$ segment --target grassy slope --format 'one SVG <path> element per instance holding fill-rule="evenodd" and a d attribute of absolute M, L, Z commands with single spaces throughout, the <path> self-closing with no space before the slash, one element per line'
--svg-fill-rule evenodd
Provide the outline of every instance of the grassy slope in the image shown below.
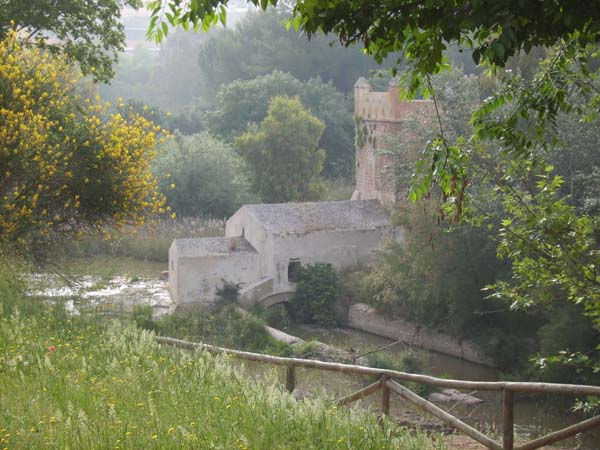
<path fill-rule="evenodd" d="M 21 298 L 9 283 L 0 281 L 0 436 L 0 448 L 181 448 L 249 448 L 260 449 L 283 448 L 303 449 L 312 448 L 392 448 L 423 449 L 440 447 L 423 434 L 409 433 L 389 425 L 382 431 L 373 415 L 359 410 L 339 409 L 323 401 L 297 401 L 272 383 L 257 383 L 246 380 L 236 373 L 227 359 L 160 347 L 154 342 L 152 334 L 120 320 L 105 321 L 98 317 L 69 317 L 59 308 L 29 307 L 34 300 Z M 17 302 L 28 315 L 19 315 L 14 307 Z"/>

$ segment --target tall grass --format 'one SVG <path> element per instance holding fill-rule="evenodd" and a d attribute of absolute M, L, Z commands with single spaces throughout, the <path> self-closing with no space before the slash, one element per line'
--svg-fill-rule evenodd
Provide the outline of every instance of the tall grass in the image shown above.
<path fill-rule="evenodd" d="M 274 381 L 254 383 L 234 369 L 229 358 L 162 347 L 155 342 L 153 333 L 139 328 L 131 322 L 103 319 L 94 315 L 68 316 L 58 304 L 51 307 L 41 303 L 37 309 L 25 308 L 30 299 L 5 278 L 11 274 L 0 260 L 0 405 L 0 448 L 75 448 L 79 449 L 138 448 L 223 448 L 288 449 L 378 448 L 428 449 L 441 447 L 425 435 L 400 429 L 388 422 L 381 429 L 374 415 L 357 409 L 338 409 L 325 400 L 299 401 L 282 391 Z"/>
<path fill-rule="evenodd" d="M 81 240 L 58 241 L 57 246 L 57 251 L 64 256 L 82 257 L 104 255 L 115 257 L 130 257 L 139 259 L 163 262 L 168 261 L 168 250 L 173 240 L 177 238 L 189 238 L 223 236 L 226 220 L 220 219 L 197 217 L 166 219 L 158 219 L 139 227 L 126 227 L 120 230 L 109 229 L 89 231 Z"/>

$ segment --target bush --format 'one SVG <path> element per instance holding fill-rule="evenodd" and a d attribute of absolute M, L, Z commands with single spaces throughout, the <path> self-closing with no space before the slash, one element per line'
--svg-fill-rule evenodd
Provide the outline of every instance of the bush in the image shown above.
<path fill-rule="evenodd" d="M 340 296 L 340 286 L 337 272 L 330 264 L 320 263 L 316 263 L 300 268 L 298 275 L 298 281 L 296 285 L 296 291 L 289 302 L 289 309 L 290 313 L 295 320 L 301 322 L 318 324 L 324 326 L 333 326 L 337 324 L 335 305 Z"/>
<path fill-rule="evenodd" d="M 159 188 L 167 199 L 167 203 L 177 215 L 190 216 L 210 216 L 219 218 L 228 217 L 236 211 L 242 204 L 251 203 L 257 199 L 249 194 L 249 182 L 247 178 L 247 170 L 242 159 L 236 155 L 228 145 L 206 133 L 202 133 L 189 136 L 176 135 L 160 146 L 152 168 L 159 181 Z"/>
<path fill-rule="evenodd" d="M 119 114 L 109 114 L 107 105 L 84 98 L 77 91 L 80 78 L 66 61 L 36 47 L 28 48 L 12 32 L 0 44 L 0 121 L 2 128 L 0 139 L 0 241 L 25 243 L 28 238 L 45 237 L 50 231 L 72 234 L 80 231 L 82 223 L 97 226 L 108 222 L 113 224 L 140 223 L 146 215 L 161 212 L 164 199 L 157 190 L 156 181 L 150 171 L 150 162 L 154 155 L 153 147 L 161 128 L 135 113 L 126 118 Z"/>
<path fill-rule="evenodd" d="M 194 341 L 206 342 L 214 345 L 248 351 L 286 356 L 291 354 L 291 349 L 289 345 L 276 340 L 266 331 L 264 321 L 252 315 L 243 315 L 238 312 L 233 304 L 225 307 L 219 312 L 211 315 L 202 309 L 180 312 L 149 321 L 148 312 L 142 309 L 137 311 L 136 322 L 142 328 L 155 331 L 161 335 Z"/>

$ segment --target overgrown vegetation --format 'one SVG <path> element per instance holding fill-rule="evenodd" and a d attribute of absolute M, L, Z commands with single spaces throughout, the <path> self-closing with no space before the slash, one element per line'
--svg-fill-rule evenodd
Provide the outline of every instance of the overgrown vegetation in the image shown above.
<path fill-rule="evenodd" d="M 167 140 L 158 148 L 156 157 L 152 166 L 153 172 L 158 178 L 160 191 L 165 195 L 168 204 L 177 215 L 188 217 L 204 217 L 227 218 L 231 215 L 243 204 L 256 202 L 259 198 L 250 193 L 249 171 L 243 159 L 233 151 L 231 147 L 206 133 L 187 136 L 177 135 Z"/>
<path fill-rule="evenodd" d="M 315 263 L 300 268 L 298 272 L 298 277 L 296 285 L 296 291 L 289 302 L 289 310 L 293 318 L 299 322 L 310 323 L 314 323 L 325 326 L 333 326 L 337 323 L 335 305 L 340 295 L 340 287 L 337 273 L 333 267 L 329 264 L 321 263 Z"/>
<path fill-rule="evenodd" d="M 285 356 L 291 355 L 292 351 L 290 346 L 272 338 L 264 328 L 264 321 L 252 315 L 243 315 L 237 311 L 235 305 L 228 305 L 218 312 L 210 313 L 204 310 L 184 311 L 156 319 L 152 319 L 152 308 L 145 306 L 135 306 L 133 313 L 133 319 L 139 325 L 158 334 L 198 342 L 203 342 L 223 347 L 255 352 Z"/>
<path fill-rule="evenodd" d="M 167 218 L 154 220 L 137 227 L 125 227 L 119 230 L 109 227 L 88 232 L 79 240 L 65 239 L 59 235 L 53 237 L 54 242 L 51 249 L 55 257 L 87 257 L 94 256 L 129 257 L 144 260 L 163 262 L 168 262 L 168 250 L 174 239 L 179 238 L 212 237 L 224 235 L 225 221 L 221 219 L 217 219 L 197 217 L 178 217 L 174 219 Z"/>

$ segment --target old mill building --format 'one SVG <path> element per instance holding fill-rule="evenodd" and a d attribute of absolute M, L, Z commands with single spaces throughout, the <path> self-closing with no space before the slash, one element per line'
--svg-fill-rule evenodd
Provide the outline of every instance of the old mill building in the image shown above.
<path fill-rule="evenodd" d="M 227 222 L 224 237 L 212 238 L 176 239 L 169 249 L 169 289 L 176 304 L 211 304 L 216 300 L 217 290 L 227 283 L 240 285 L 240 303 L 248 306 L 259 303 L 268 306 L 286 300 L 294 289 L 295 274 L 301 265 L 319 262 L 330 263 L 337 269 L 371 263 L 384 242 L 389 239 L 400 240 L 402 232 L 392 225 L 389 215 L 381 204 L 391 206 L 396 200 L 395 190 L 380 175 L 384 167 L 392 163 L 390 156 L 377 153 L 377 140 L 383 133 L 397 131 L 411 114 L 426 117 L 426 112 L 431 110 L 431 103 L 427 101 L 404 102 L 399 100 L 397 88 L 392 82 L 388 92 L 371 92 L 371 86 L 362 77 L 355 85 L 355 115 L 359 118 L 358 125 L 365 138 L 356 148 L 356 189 L 350 201 L 243 205 Z"/>

